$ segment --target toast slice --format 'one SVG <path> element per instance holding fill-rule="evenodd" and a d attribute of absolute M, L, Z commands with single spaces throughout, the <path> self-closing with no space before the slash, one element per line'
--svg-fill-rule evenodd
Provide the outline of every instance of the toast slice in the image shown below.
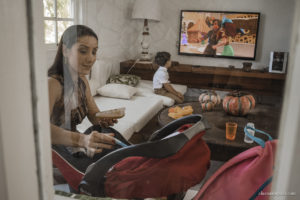
<path fill-rule="evenodd" d="M 121 108 L 109 110 L 104 111 L 96 113 L 96 117 L 107 118 L 111 118 L 115 119 L 122 118 L 125 114 L 125 107 L 123 107 Z"/>

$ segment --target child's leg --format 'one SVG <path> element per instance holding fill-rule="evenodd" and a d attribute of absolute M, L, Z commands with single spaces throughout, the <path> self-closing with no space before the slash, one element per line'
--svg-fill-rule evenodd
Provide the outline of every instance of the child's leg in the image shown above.
<path fill-rule="evenodd" d="M 166 96 L 175 100 L 176 103 L 183 103 L 183 99 L 182 99 L 175 95 L 162 88 L 162 89 L 155 90 L 155 93 L 159 95 Z"/>

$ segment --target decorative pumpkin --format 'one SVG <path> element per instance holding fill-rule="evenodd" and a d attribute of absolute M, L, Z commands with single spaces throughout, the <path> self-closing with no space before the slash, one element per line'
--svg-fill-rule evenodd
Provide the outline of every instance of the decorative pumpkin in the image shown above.
<path fill-rule="evenodd" d="M 232 93 L 227 95 L 223 100 L 223 107 L 224 111 L 230 114 L 237 116 L 242 116 L 246 115 L 249 111 L 255 107 L 255 101 L 254 97 L 250 94 L 239 92 L 234 92 Z"/>
<path fill-rule="evenodd" d="M 221 99 L 219 95 L 214 91 L 208 91 L 204 93 L 202 93 L 199 97 L 199 101 L 201 104 L 207 102 L 211 102 L 215 104 L 215 105 L 219 105 L 221 103 Z"/>
<path fill-rule="evenodd" d="M 215 104 L 211 101 L 207 101 L 202 103 L 201 104 L 202 111 L 210 111 L 214 109 Z"/>

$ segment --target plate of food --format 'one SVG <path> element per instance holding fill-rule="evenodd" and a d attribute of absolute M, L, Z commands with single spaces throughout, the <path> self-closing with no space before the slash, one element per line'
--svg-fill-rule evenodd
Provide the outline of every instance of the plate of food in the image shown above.
<path fill-rule="evenodd" d="M 193 109 L 192 106 L 186 106 L 182 107 L 178 106 L 173 107 L 169 108 L 168 112 L 168 116 L 174 119 L 177 119 L 182 117 L 185 116 L 189 115 L 193 113 Z"/>

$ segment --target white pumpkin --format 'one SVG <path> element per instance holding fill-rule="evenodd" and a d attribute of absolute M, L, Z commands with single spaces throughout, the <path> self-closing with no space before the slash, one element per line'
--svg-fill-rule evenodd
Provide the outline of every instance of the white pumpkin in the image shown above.
<path fill-rule="evenodd" d="M 219 95 L 214 91 L 209 91 L 202 93 L 199 97 L 199 101 L 201 104 L 207 102 L 211 102 L 215 105 L 219 105 L 221 103 L 221 99 Z"/>

